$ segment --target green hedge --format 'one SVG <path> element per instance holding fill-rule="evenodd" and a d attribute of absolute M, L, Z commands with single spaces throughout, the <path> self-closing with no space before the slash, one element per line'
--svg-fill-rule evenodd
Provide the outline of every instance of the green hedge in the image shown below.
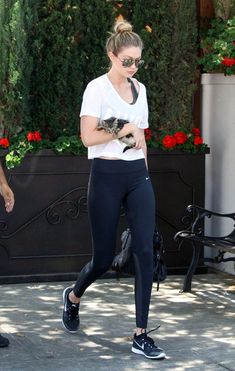
<path fill-rule="evenodd" d="M 112 8 L 101 0 L 92 0 L 88 2 L 59 0 L 55 1 L 44 1 L 38 0 L 32 10 L 37 19 L 31 30 L 30 36 L 31 53 L 34 59 L 31 83 L 30 105 L 31 109 L 31 118 L 34 129 L 40 128 L 43 133 L 48 133 L 52 139 L 62 135 L 72 135 L 77 133 L 77 128 L 82 95 L 86 84 L 98 74 L 103 73 L 104 66 L 108 67 L 104 49 L 104 41 L 111 24 L 111 16 Z"/>
<path fill-rule="evenodd" d="M 14 131 L 16 127 L 24 127 L 30 121 L 28 100 L 29 94 L 29 78 L 31 74 L 32 66 L 32 59 L 28 51 L 27 44 L 27 18 L 29 10 L 28 1 L 0 0 L 0 7 L 0 88 L 0 120 L 1 128 L 5 129 L 6 134 L 10 131 Z"/>
<path fill-rule="evenodd" d="M 147 88 L 149 105 L 151 127 L 156 129 L 161 127 L 165 129 L 183 127 L 190 128 L 192 124 L 193 94 L 195 87 L 195 78 L 197 59 L 197 34 L 196 1 L 180 0 L 172 0 L 167 2 L 164 0 L 140 0 L 138 1 L 133 1 L 133 22 L 136 31 L 140 33 L 144 41 L 145 48 L 143 56 L 146 61 L 145 67 L 139 71 L 140 80 L 144 82 Z"/>
<path fill-rule="evenodd" d="M 134 30 L 142 35 L 145 46 L 143 54 L 146 64 L 138 73 L 138 77 L 147 86 L 150 114 L 150 124 L 153 129 L 184 126 L 188 128 L 192 127 L 192 107 L 196 64 L 197 44 L 196 1 L 180 0 L 172 0 L 168 2 L 164 0 L 125 0 L 121 1 L 103 0 L 0 0 L 0 51 L 2 57 L 0 63 L 0 124 L 8 131 L 24 129 L 41 131 L 43 135 L 54 139 L 62 135 L 71 135 L 76 134 L 82 95 L 87 82 L 106 71 L 108 66 L 105 50 L 105 41 L 117 15 L 121 13 L 134 24 Z"/>

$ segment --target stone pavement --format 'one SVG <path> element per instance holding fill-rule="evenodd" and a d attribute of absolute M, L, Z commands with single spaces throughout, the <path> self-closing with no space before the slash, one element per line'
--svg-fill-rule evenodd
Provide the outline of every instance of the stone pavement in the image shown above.
<path fill-rule="evenodd" d="M 0 331 L 10 339 L 10 347 L 0 349 L 0 371 L 36 371 L 105 370 L 116 371 L 151 370 L 171 370 L 178 371 L 185 370 L 200 371 L 235 370 L 235 277 L 220 272 L 194 276 L 192 293 L 179 293 L 183 281 L 183 276 L 168 276 L 166 281 L 160 285 L 160 292 L 156 292 L 156 284 L 154 284 L 149 322 L 149 330 L 161 323 L 161 328 L 156 332 L 151 334 L 156 341 L 166 352 L 167 358 L 162 361 L 152 361 L 130 352 L 130 337 L 135 326 L 133 284 L 133 278 L 125 278 L 118 282 L 114 279 L 107 279 L 99 280 L 89 288 L 84 296 L 81 307 L 81 327 L 79 333 L 75 334 L 66 333 L 61 324 L 62 298 L 62 290 L 72 282 L 5 285 L 0 286 Z"/>

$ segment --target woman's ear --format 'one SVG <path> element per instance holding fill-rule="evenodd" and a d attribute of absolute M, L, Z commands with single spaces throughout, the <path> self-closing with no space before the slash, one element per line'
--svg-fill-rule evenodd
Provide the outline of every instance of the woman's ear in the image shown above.
<path fill-rule="evenodd" d="M 112 53 L 114 52 L 108 52 L 108 56 L 111 62 L 113 62 L 115 57 L 116 56 Z"/>

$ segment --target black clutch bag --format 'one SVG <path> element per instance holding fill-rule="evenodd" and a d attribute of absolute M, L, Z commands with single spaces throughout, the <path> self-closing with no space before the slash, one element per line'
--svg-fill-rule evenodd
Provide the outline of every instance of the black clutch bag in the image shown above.
<path fill-rule="evenodd" d="M 131 233 L 129 227 L 121 234 L 122 247 L 120 253 L 115 256 L 112 265 L 112 270 L 118 273 L 118 274 L 122 273 L 131 275 L 135 275 L 135 271 L 134 260 L 132 255 L 131 242 Z M 154 257 L 153 272 L 153 281 L 157 282 L 157 290 L 159 290 L 159 285 L 160 281 L 164 281 L 167 276 L 167 268 L 163 256 L 164 252 L 163 238 L 161 234 L 155 229 L 153 240 L 153 253 Z"/>

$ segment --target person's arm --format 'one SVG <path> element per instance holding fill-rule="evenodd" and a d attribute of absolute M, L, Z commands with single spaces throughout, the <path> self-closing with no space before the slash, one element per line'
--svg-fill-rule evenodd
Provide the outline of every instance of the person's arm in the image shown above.
<path fill-rule="evenodd" d="M 142 149 L 144 153 L 145 159 L 146 167 L 148 170 L 147 156 L 147 148 L 146 141 L 144 141 L 144 145 L 143 145 Z"/>
<path fill-rule="evenodd" d="M 147 146 L 145 138 L 144 130 L 148 128 L 149 127 L 148 116 L 149 116 L 148 105 L 146 91 L 145 87 L 142 85 L 143 86 L 145 98 L 144 103 L 144 107 L 143 116 L 141 122 L 140 127 L 142 130 L 142 134 L 144 139 L 143 140 L 144 142 L 142 146 L 142 149 L 144 153 L 146 165 L 146 166 L 148 170 L 147 155 Z"/>
<path fill-rule="evenodd" d="M 9 186 L 7 181 L 3 170 L 1 164 L 0 165 L 0 193 L 4 199 L 5 203 L 5 207 L 7 212 L 11 212 L 14 206 L 14 195 L 10 187 Z"/>
<path fill-rule="evenodd" d="M 105 143 L 114 139 L 120 138 L 129 134 L 131 134 L 135 137 L 136 144 L 135 148 L 138 149 L 143 147 L 144 143 L 143 138 L 144 140 L 144 135 L 142 130 L 137 127 L 134 123 L 129 123 L 125 124 L 123 128 L 119 131 L 118 135 L 114 135 L 106 132 L 103 130 L 97 130 L 97 127 L 99 120 L 98 118 L 90 116 L 81 116 L 80 128 L 81 132 L 81 137 L 83 144 L 87 147 L 91 146 Z"/>

